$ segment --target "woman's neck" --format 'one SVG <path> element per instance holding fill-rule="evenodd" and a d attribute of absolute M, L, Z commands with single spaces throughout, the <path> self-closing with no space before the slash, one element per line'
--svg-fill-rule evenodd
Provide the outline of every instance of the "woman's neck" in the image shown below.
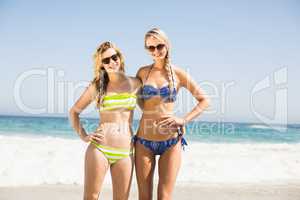
<path fill-rule="evenodd" d="M 108 73 L 109 81 L 113 83 L 117 83 L 117 82 L 119 83 L 125 79 L 125 74 L 123 73 Z"/>
<path fill-rule="evenodd" d="M 159 69 L 163 69 L 165 65 L 165 60 L 163 59 L 159 60 L 155 60 L 154 64 L 153 65 L 154 68 Z"/>

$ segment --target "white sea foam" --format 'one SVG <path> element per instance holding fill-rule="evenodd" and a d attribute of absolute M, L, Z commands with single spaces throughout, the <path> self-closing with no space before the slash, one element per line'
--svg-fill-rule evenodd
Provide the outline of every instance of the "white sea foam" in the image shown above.
<path fill-rule="evenodd" d="M 249 183 L 267 181 L 287 181 L 300 180 L 300 144 L 261 144 L 256 143 L 246 144 L 230 144 L 226 143 L 220 144 L 196 143 L 191 143 L 191 144 L 186 152 L 184 152 L 182 170 L 178 179 L 178 181 L 196 182 L 225 183 Z"/>
<path fill-rule="evenodd" d="M 263 129 L 272 129 L 268 126 L 264 125 L 250 125 L 249 128 Z"/>
<path fill-rule="evenodd" d="M 260 129 L 272 129 L 280 131 L 285 131 L 287 130 L 287 126 L 285 125 L 273 125 L 267 126 L 269 125 L 256 124 L 252 124 L 254 125 L 250 125 L 249 128 Z"/>
<path fill-rule="evenodd" d="M 203 182 L 210 183 L 218 183 L 222 182 L 227 183 L 249 183 L 265 181 L 287 181 L 300 180 L 300 144 L 225 144 L 215 144 L 190 142 L 183 154 L 183 159 L 181 169 L 177 179 L 178 183 L 190 182 L 191 183 Z M 1 136 L 0 141 L 0 186 L 15 186 L 28 185 L 51 184 L 83 184 L 84 155 L 87 144 L 78 139 L 46 138 L 36 138 L 9 136 Z M 111 183 L 109 174 L 106 175 L 105 183 Z M 155 178 L 157 181 L 157 170 Z"/>

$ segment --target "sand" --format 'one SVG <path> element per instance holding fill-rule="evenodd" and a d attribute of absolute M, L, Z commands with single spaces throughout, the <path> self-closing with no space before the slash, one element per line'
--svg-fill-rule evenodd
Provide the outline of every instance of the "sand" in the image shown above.
<path fill-rule="evenodd" d="M 201 200 L 199 199 L 210 200 L 300 200 L 300 183 L 270 184 L 217 184 L 206 184 L 202 183 L 196 184 L 191 184 L 177 185 L 174 192 L 173 197 L 174 200 L 190 200 L 194 199 Z M 0 187 L 0 200 L 41 200 L 39 199 L 48 200 L 82 200 L 83 190 L 82 185 L 42 185 L 38 186 L 14 187 Z M 99 199 L 112 199 L 112 192 L 110 186 L 106 185 L 102 190 Z M 136 185 L 133 185 L 129 199 L 133 199 L 137 200 L 137 192 Z M 154 195 L 154 199 L 156 199 L 156 195 Z"/>

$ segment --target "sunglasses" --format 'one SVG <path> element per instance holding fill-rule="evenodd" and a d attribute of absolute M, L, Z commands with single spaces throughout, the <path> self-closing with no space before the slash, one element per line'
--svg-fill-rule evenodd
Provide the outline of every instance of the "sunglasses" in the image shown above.
<path fill-rule="evenodd" d="M 110 64 L 110 61 L 111 59 L 116 62 L 117 61 L 119 57 L 118 58 L 118 54 L 113 54 L 112 56 L 102 59 L 102 63 L 105 64 Z"/>
<path fill-rule="evenodd" d="M 159 44 L 156 46 L 151 46 L 153 45 L 145 47 L 151 52 L 154 52 L 156 48 L 159 52 L 160 51 L 166 46 L 163 44 Z"/>

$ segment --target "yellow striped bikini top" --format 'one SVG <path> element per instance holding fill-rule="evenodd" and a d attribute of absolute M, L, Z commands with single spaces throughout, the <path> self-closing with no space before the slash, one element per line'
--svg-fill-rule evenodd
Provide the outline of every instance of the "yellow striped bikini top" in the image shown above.
<path fill-rule="evenodd" d="M 124 108 L 130 110 L 134 110 L 134 109 L 136 106 L 137 101 L 137 97 L 135 94 L 126 92 L 121 92 L 123 93 L 110 93 L 104 96 L 99 111 L 104 111 L 117 109 Z"/>

